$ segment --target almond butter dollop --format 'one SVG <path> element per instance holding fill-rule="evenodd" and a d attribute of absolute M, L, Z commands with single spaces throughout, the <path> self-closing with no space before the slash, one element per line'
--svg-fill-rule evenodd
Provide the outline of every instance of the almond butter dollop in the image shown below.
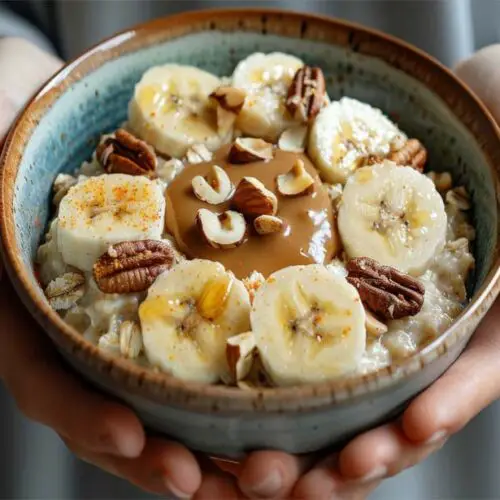
<path fill-rule="evenodd" d="M 239 164 L 231 164 L 228 160 L 229 146 L 225 146 L 215 153 L 214 158 L 209 162 L 187 166 L 168 187 L 166 195 L 167 202 L 166 219 L 167 229 L 175 238 L 180 250 L 188 257 L 206 259 L 220 262 L 240 279 L 246 277 L 253 271 L 258 271 L 266 277 L 279 269 L 293 265 L 320 264 L 328 263 L 338 251 L 340 244 L 330 200 L 317 172 L 306 155 L 282 151 L 277 148 L 273 160 Z M 278 200 L 278 210 L 276 215 L 285 221 L 285 229 L 278 233 L 263 236 L 256 233 L 251 219 L 248 220 L 248 233 L 246 241 L 236 248 L 227 249 L 213 248 L 205 242 L 196 224 L 196 213 L 201 207 L 217 213 L 231 209 L 231 199 L 219 205 L 212 205 L 202 201 L 193 194 L 192 180 L 196 175 L 209 176 L 213 164 L 224 168 L 235 187 L 244 176 L 256 177 L 264 186 L 275 194 Z M 288 173 L 298 159 L 302 160 L 306 170 L 314 179 L 313 189 L 305 195 L 293 197 L 282 196 L 277 190 L 276 179 L 278 175 Z"/>

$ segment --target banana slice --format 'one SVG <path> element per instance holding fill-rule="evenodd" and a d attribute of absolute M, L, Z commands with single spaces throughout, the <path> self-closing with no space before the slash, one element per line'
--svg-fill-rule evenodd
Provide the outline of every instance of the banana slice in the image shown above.
<path fill-rule="evenodd" d="M 417 276 L 424 272 L 434 256 L 444 245 L 446 236 L 447 218 L 442 198 L 429 178 L 410 167 L 401 167 L 388 160 L 380 164 L 360 169 L 346 182 L 338 214 L 338 227 L 343 244 L 349 257 L 370 257 L 385 265 L 392 266 L 404 272 Z"/>
<path fill-rule="evenodd" d="M 143 176 L 131 176 L 123 174 L 108 174 L 89 178 L 71 187 L 60 203 L 56 233 L 58 251 L 62 254 L 64 262 L 84 271 L 91 271 L 95 262 L 107 249 L 109 245 L 123 241 L 151 239 L 161 239 L 164 226 L 165 202 L 160 185 L 155 181 L 150 180 Z"/>
<path fill-rule="evenodd" d="M 250 301 L 248 293 L 242 282 L 238 280 L 219 263 L 198 259 L 185 261 L 159 276 L 148 292 L 147 298 L 140 306 L 139 313 L 146 356 L 152 364 L 182 379 L 211 383 L 217 382 L 220 378 L 228 375 L 229 369 L 226 359 L 226 342 L 229 337 L 249 330 Z"/>
<path fill-rule="evenodd" d="M 340 183 L 344 184 L 348 177 L 371 156 L 385 157 L 394 149 L 399 149 L 407 138 L 381 111 L 366 104 L 350 98 L 345 97 L 337 101 L 332 102 L 321 111 L 315 121 L 311 130 L 308 143 L 308 151 L 312 159 L 325 181 L 332 183 Z"/>
<path fill-rule="evenodd" d="M 274 382 L 280 385 L 289 385 L 308 382 L 316 382 L 340 376 L 355 369 L 360 361 L 365 348 L 366 337 L 365 324 L 365 312 L 356 289 L 349 284 L 344 277 L 334 274 L 321 265 L 290 266 L 273 274 L 256 292 L 251 315 L 251 325 L 264 367 Z"/>
<path fill-rule="evenodd" d="M 232 83 L 234 87 L 246 90 L 247 97 L 244 105 L 236 120 L 236 127 L 246 135 L 262 138 L 275 143 L 284 130 L 296 124 L 286 110 L 285 101 L 289 87 L 297 70 L 305 64 L 299 58 L 282 53 L 276 52 L 267 54 L 255 53 L 240 62 L 235 69 L 232 78 Z"/>
<path fill-rule="evenodd" d="M 213 151 L 232 139 L 232 128 L 226 131 L 223 137 L 218 134 L 216 113 L 209 99 L 209 95 L 220 85 L 220 80 L 216 76 L 195 67 L 170 64 L 151 68 L 147 71 L 135 88 L 134 95 L 129 104 L 129 126 L 137 135 L 155 147 L 158 152 L 177 158 L 183 157 L 192 144 L 205 144 L 209 150 Z"/>

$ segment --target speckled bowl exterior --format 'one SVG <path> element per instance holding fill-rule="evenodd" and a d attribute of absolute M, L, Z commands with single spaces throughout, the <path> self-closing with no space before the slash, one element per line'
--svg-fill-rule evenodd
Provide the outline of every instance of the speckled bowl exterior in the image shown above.
<path fill-rule="evenodd" d="M 21 298 L 70 364 L 92 383 L 130 404 L 150 428 L 178 439 L 194 449 L 218 455 L 239 456 L 250 449 L 277 448 L 292 452 L 306 452 L 332 446 L 395 415 L 410 399 L 440 376 L 457 358 L 499 291 L 498 232 L 498 206 L 500 155 L 500 134 L 486 109 L 449 71 L 420 51 L 383 34 L 337 20 L 279 11 L 251 10 L 224 10 L 183 14 L 136 27 L 98 45 L 68 65 L 42 88 L 18 120 L 7 140 L 2 158 L 0 217 L 5 266 Z M 477 239 L 475 247 L 476 269 L 470 288 L 474 299 L 446 333 L 415 356 L 367 376 L 354 376 L 326 383 L 290 388 L 265 389 L 249 392 L 227 387 L 189 383 L 147 370 L 103 354 L 63 322 L 49 306 L 33 274 L 33 256 L 50 216 L 50 185 L 58 172 L 71 171 L 90 155 L 101 132 L 112 130 L 126 118 L 127 104 L 136 82 L 149 66 L 171 62 L 194 65 L 220 75 L 230 75 L 237 61 L 254 51 L 281 51 L 295 54 L 308 63 L 324 68 L 330 97 L 337 98 L 345 95 L 364 100 L 386 111 L 409 134 L 420 138 L 429 149 L 431 168 L 449 171 L 472 192 Z"/>

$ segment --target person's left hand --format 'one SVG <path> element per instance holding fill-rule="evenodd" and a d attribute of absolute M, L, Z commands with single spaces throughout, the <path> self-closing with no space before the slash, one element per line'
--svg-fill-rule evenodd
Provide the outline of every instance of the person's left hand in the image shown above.
<path fill-rule="evenodd" d="M 498 299 L 477 330 L 466 350 L 445 374 L 412 402 L 399 420 L 382 426 L 356 437 L 338 454 L 320 462 L 310 469 L 306 460 L 276 451 L 253 452 L 242 464 L 217 463 L 226 474 L 206 476 L 195 498 L 199 499 L 226 498 L 288 498 L 319 500 L 328 499 L 365 499 L 382 480 L 418 463 L 443 446 L 449 436 L 461 429 L 484 408 L 500 397 L 500 382 L 498 378 L 498 361 L 500 354 L 500 299 Z M 500 84 L 500 45 L 484 49 L 458 67 L 457 72 L 486 104 L 500 124 L 500 95 L 497 90 Z"/>

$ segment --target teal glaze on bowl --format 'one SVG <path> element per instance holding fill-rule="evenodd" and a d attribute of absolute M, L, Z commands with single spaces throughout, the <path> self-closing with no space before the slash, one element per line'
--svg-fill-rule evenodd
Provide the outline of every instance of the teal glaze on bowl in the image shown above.
<path fill-rule="evenodd" d="M 329 446 L 387 419 L 411 398 L 438 377 L 456 359 L 498 292 L 498 207 L 497 203 L 500 142 L 495 126 L 483 108 L 450 74 L 424 55 L 386 36 L 341 22 L 297 14 L 266 11 L 225 11 L 188 14 L 146 25 L 113 38 L 72 63 L 49 83 L 24 113 L 8 139 L 3 164 L 1 217 L 6 266 L 25 304 L 44 327 L 67 360 L 89 380 L 132 405 L 148 426 L 180 440 L 193 448 L 215 454 L 234 456 L 252 448 L 271 447 L 294 452 L 305 452 Z M 420 139 L 429 150 L 429 169 L 451 171 L 455 180 L 465 185 L 472 195 L 477 236 L 475 248 L 476 271 L 470 287 L 475 299 L 447 333 L 415 357 L 373 374 L 315 386 L 261 390 L 249 393 L 230 388 L 190 384 L 110 358 L 86 342 L 50 309 L 34 277 L 32 262 L 50 216 L 51 185 L 58 172 L 71 172 L 90 156 L 101 133 L 114 130 L 126 119 L 127 105 L 137 81 L 149 66 L 168 63 L 190 64 L 222 76 L 230 75 L 238 61 L 254 52 L 289 52 L 324 70 L 331 99 L 349 96 L 372 104 L 390 115 L 405 132 Z"/>

